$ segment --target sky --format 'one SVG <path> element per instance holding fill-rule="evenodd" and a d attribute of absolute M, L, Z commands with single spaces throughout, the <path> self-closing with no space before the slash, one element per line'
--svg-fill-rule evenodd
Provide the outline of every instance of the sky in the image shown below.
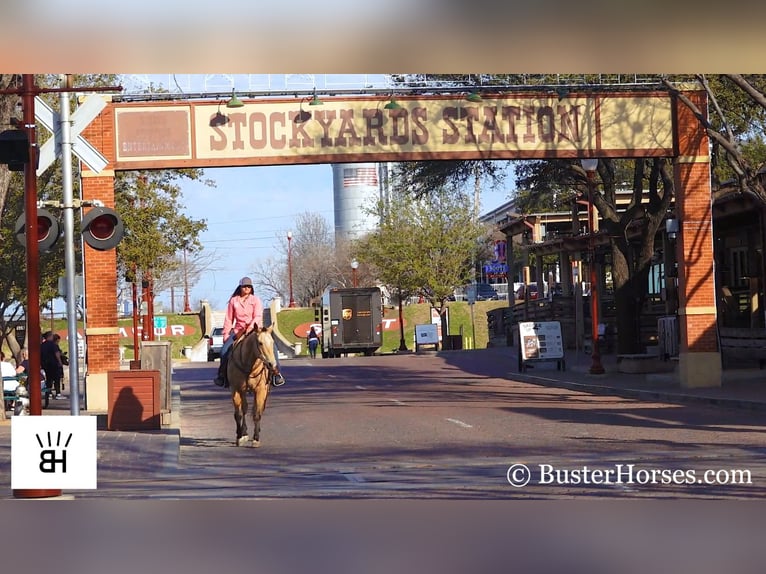
<path fill-rule="evenodd" d="M 331 229 L 334 229 L 333 185 L 332 169 L 329 164 L 311 165 L 238 167 L 204 169 L 205 178 L 215 181 L 217 187 L 208 187 L 196 182 L 182 182 L 186 214 L 195 219 L 206 219 L 208 228 L 200 238 L 206 252 L 215 252 L 215 262 L 196 284 L 190 287 L 190 305 L 195 311 L 201 300 L 206 298 L 215 310 L 222 309 L 243 275 L 254 277 L 254 271 L 259 261 L 280 256 L 279 243 L 286 241 L 287 230 L 293 230 L 297 215 L 307 212 L 317 213 L 326 219 Z M 508 202 L 509 190 L 507 183 L 502 190 L 484 190 L 480 198 L 482 214 Z M 183 307 L 183 292 L 181 288 L 175 292 L 175 306 L 177 310 Z M 170 310 L 170 293 L 158 294 L 166 309 Z M 267 305 L 272 294 L 256 290 Z"/>

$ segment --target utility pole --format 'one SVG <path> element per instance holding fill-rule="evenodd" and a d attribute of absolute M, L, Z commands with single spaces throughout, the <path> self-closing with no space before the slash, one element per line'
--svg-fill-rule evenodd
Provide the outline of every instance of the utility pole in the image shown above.
<path fill-rule="evenodd" d="M 79 415 L 79 375 L 78 360 L 75 273 L 74 222 L 74 214 L 72 176 L 72 146 L 70 112 L 70 94 L 65 91 L 60 94 L 61 149 L 63 209 L 64 225 L 67 332 L 69 346 L 69 357 L 70 414 L 74 416 Z M 66 88 L 71 89 L 71 75 L 64 75 L 64 83 Z"/>
<path fill-rule="evenodd" d="M 184 306 L 183 313 L 190 313 L 191 311 L 189 296 L 188 270 L 187 265 L 187 250 L 188 249 L 184 248 L 183 253 L 183 267 L 184 289 Z"/>

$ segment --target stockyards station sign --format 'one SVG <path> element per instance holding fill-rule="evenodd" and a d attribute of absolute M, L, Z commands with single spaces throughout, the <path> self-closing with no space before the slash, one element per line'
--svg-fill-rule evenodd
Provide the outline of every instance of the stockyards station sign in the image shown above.
<path fill-rule="evenodd" d="M 348 162 L 377 160 L 388 161 L 489 158 L 494 159 L 515 159 L 549 157 L 647 157 L 676 155 L 671 95 L 663 92 L 586 95 L 571 94 L 561 100 L 555 95 L 516 94 L 507 96 L 484 96 L 481 103 L 470 103 L 462 96 L 410 96 L 397 98 L 400 109 L 384 109 L 388 97 L 330 98 L 321 106 L 309 106 L 306 98 L 247 100 L 242 108 L 228 109 L 220 102 L 177 101 L 158 103 L 114 102 L 115 169 L 125 169 Z"/>

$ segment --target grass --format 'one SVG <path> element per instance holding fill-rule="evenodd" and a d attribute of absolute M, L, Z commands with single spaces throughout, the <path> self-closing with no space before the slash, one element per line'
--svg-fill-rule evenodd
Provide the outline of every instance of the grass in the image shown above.
<path fill-rule="evenodd" d="M 506 301 L 481 301 L 475 303 L 473 311 L 473 326 L 472 326 L 470 306 L 465 301 L 448 302 L 449 314 L 449 335 L 463 334 L 463 348 L 485 348 L 488 341 L 486 312 L 492 309 L 508 306 Z M 300 342 L 304 345 L 300 354 L 307 355 L 305 338 L 296 336 L 293 331 L 298 325 L 314 322 L 314 308 L 296 308 L 294 309 L 283 309 L 278 315 L 277 320 L 280 333 L 291 343 Z M 404 306 L 403 312 L 405 326 L 405 342 L 408 350 L 414 350 L 414 335 L 415 325 L 430 323 L 430 305 L 426 303 Z M 379 352 L 391 352 L 399 348 L 401 335 L 398 329 L 394 331 L 384 331 L 382 345 Z M 384 318 L 398 318 L 398 308 L 386 308 Z"/>
<path fill-rule="evenodd" d="M 173 325 L 185 325 L 194 330 L 187 335 L 167 336 L 161 336 L 155 339 L 159 341 L 171 341 L 171 359 L 177 359 L 182 357 L 182 351 L 185 346 L 192 346 L 201 339 L 201 330 L 198 315 L 168 314 L 161 315 L 167 317 L 168 328 Z M 119 345 L 125 348 L 125 359 L 130 360 L 134 358 L 134 343 L 132 335 L 132 318 L 118 319 L 118 325 L 128 336 L 119 338 Z M 60 343 L 62 351 L 69 352 L 69 346 L 67 342 L 67 333 L 68 327 L 66 319 L 56 319 L 52 321 L 46 319 L 41 322 L 41 332 L 52 330 L 61 334 L 62 339 Z M 83 325 L 81 321 L 77 324 L 78 332 L 83 333 Z M 4 348 L 7 355 L 8 348 Z"/>
<path fill-rule="evenodd" d="M 486 301 L 476 302 L 474 306 L 475 344 L 471 344 L 473 337 L 470 308 L 466 301 L 448 302 L 450 324 L 449 335 L 463 334 L 464 348 L 485 348 L 488 340 L 486 314 L 488 310 L 508 305 L 503 301 Z M 201 339 L 201 331 L 198 314 L 168 314 L 162 315 L 167 317 L 168 326 L 177 325 L 186 325 L 191 333 L 187 335 L 171 335 L 159 337 L 155 340 L 171 341 L 171 359 L 176 360 L 183 358 L 182 352 L 185 346 L 193 346 Z M 278 316 L 279 331 L 291 343 L 302 342 L 302 355 L 308 354 L 305 338 L 295 336 L 294 329 L 300 324 L 314 322 L 314 308 L 282 309 Z M 405 342 L 408 350 L 414 350 L 414 325 L 430 323 L 430 306 L 426 303 L 409 305 L 403 308 L 405 327 Z M 133 338 L 131 334 L 132 318 L 118 319 L 118 325 L 128 336 L 119 338 L 119 345 L 125 348 L 124 359 L 129 360 L 134 358 Z M 41 331 L 53 330 L 62 334 L 61 349 L 69 352 L 67 341 L 67 322 L 63 318 L 51 321 L 46 319 L 41 324 Z M 384 331 L 382 344 L 379 352 L 388 353 L 398 349 L 400 345 L 400 333 L 398 329 L 394 331 Z M 398 308 L 386 308 L 384 318 L 398 318 Z M 78 331 L 82 333 L 83 327 L 82 322 L 78 322 Z M 7 347 L 5 353 L 10 356 Z"/>

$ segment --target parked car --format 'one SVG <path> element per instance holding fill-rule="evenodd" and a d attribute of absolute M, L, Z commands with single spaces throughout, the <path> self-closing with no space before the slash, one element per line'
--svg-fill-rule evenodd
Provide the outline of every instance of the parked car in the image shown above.
<path fill-rule="evenodd" d="M 491 284 L 485 283 L 476 283 L 476 301 L 491 300 L 499 300 L 499 296 L 497 292 Z"/>
<path fill-rule="evenodd" d="M 212 330 L 211 336 L 208 339 L 209 348 L 208 349 L 208 361 L 213 361 L 217 358 L 220 358 L 220 353 L 224 342 L 223 333 L 223 327 L 217 327 Z"/>

